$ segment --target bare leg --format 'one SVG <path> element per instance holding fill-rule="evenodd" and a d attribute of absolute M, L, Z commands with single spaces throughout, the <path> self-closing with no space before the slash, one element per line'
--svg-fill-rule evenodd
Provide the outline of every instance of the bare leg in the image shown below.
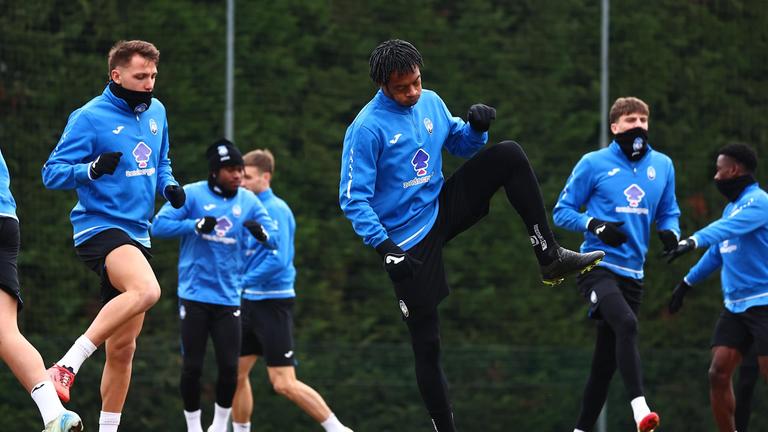
<path fill-rule="evenodd" d="M 735 428 L 735 422 L 734 418 L 735 408 L 735 398 L 733 390 L 732 379 L 734 371 L 741 361 L 742 357 L 741 353 L 737 350 L 733 348 L 722 346 L 715 346 L 712 350 L 712 362 L 709 369 L 710 397 L 712 410 L 717 427 L 720 432 L 734 432 Z"/>
<path fill-rule="evenodd" d="M 144 313 L 156 303 L 160 296 L 160 287 L 150 265 L 140 250 L 131 245 L 123 245 L 110 252 L 106 258 L 105 263 L 110 282 L 116 289 L 122 293 L 110 301 L 102 308 L 85 333 L 86 337 L 97 347 L 103 343 L 125 323 L 140 314 Z"/>
<path fill-rule="evenodd" d="M 237 423 L 246 423 L 250 422 L 253 410 L 254 401 L 253 400 L 252 390 L 249 377 L 250 371 L 258 360 L 258 356 L 253 355 L 239 357 L 237 386 L 232 405 L 232 420 Z"/>
<path fill-rule="evenodd" d="M 320 424 L 327 419 L 331 415 L 331 411 L 321 396 L 313 389 L 300 381 L 296 377 L 294 366 L 283 366 L 281 367 L 267 367 L 268 374 L 275 391 L 284 396 L 293 402 Z"/>
<path fill-rule="evenodd" d="M 101 383 L 102 411 L 116 413 L 122 412 L 130 383 L 132 368 L 132 362 L 136 347 L 136 340 L 142 328 L 145 315 L 143 313 L 132 318 L 117 329 L 115 333 L 106 340 L 106 360 Z"/>
<path fill-rule="evenodd" d="M 24 336 L 20 333 L 17 322 L 17 299 L 4 291 L 0 289 L 0 357 L 8 366 L 27 392 L 31 392 L 33 386 L 43 381 L 50 380 L 46 372 L 43 361 L 39 353 Z"/>

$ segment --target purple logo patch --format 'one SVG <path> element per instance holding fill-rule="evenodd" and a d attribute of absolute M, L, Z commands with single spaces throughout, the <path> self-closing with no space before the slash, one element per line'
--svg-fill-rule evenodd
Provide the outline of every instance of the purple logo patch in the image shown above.
<path fill-rule="evenodd" d="M 217 219 L 217 223 L 214 228 L 216 235 L 220 237 L 224 237 L 231 228 L 232 228 L 233 224 L 226 216 Z"/>
<path fill-rule="evenodd" d="M 417 176 L 421 177 L 427 174 L 428 161 L 430 157 L 428 153 L 422 149 L 419 149 L 413 157 L 411 161 L 413 168 L 416 172 Z"/>
<path fill-rule="evenodd" d="M 624 190 L 624 194 L 629 202 L 629 206 L 634 208 L 638 207 L 642 199 L 645 195 L 645 192 L 637 184 L 633 184 Z"/>
<path fill-rule="evenodd" d="M 133 150 L 132 153 L 137 163 L 139 168 L 146 168 L 148 164 L 149 158 L 152 153 L 152 149 L 148 146 L 143 142 L 139 142 Z"/>

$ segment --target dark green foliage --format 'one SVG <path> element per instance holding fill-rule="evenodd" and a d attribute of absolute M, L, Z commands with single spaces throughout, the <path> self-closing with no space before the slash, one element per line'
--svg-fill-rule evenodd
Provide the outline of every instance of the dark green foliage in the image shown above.
<path fill-rule="evenodd" d="M 298 298 L 296 320 L 300 378 L 319 390 L 342 420 L 362 432 L 430 430 L 416 387 L 409 344 L 387 279 L 373 250 L 364 246 L 338 208 L 339 160 L 345 128 L 376 90 L 367 75 L 370 50 L 387 38 L 411 41 L 424 56 L 423 87 L 438 91 L 454 114 L 463 118 L 472 102 L 494 105 L 499 113 L 490 131 L 492 142 L 510 138 L 522 143 L 537 172 L 549 210 L 580 155 L 597 148 L 599 133 L 599 2 L 585 0 L 492 2 L 483 0 L 449 1 L 256 1 L 238 1 L 236 12 L 236 143 L 242 150 L 269 147 L 277 158 L 274 190 L 292 206 L 297 220 Z M 106 52 L 117 39 L 143 38 L 154 42 L 162 52 L 156 94 L 168 109 L 174 171 L 183 184 L 207 177 L 204 148 L 223 135 L 225 38 L 225 3 L 194 0 L 114 1 L 9 0 L 0 3 L 0 144 L 12 175 L 12 189 L 18 202 L 23 236 L 20 267 L 25 308 L 19 322 L 49 364 L 58 359 L 99 310 L 97 282 L 74 255 L 68 213 L 76 201 L 75 193 L 46 191 L 40 181 L 40 167 L 59 138 L 69 113 L 102 91 L 107 79 Z M 460 429 L 468 431 L 571 430 L 590 359 L 594 330 L 572 280 L 555 289 L 542 286 L 523 225 L 502 194 L 497 194 L 487 218 L 445 248 L 449 282 L 454 290 L 442 307 L 444 358 Z M 687 235 L 719 216 L 724 202 L 711 183 L 716 148 L 735 140 L 753 144 L 761 155 L 768 154 L 768 101 L 768 10 L 762 0 L 659 1 L 649 4 L 617 0 L 611 2 L 611 99 L 632 94 L 651 104 L 650 145 L 674 158 L 683 229 Z M 648 399 L 661 413 L 664 431 L 714 430 L 707 398 L 708 340 L 722 302 L 716 277 L 693 289 L 679 315 L 669 316 L 665 307 L 672 289 L 696 258 L 695 253 L 668 267 L 660 257 L 661 245 L 654 233 L 647 264 L 646 294 L 639 321 Z M 177 387 L 180 367 L 175 288 L 177 241 L 155 241 L 153 266 L 165 293 L 146 318 L 121 431 L 181 431 L 184 421 Z M 256 404 L 253 422 L 261 432 L 320 430 L 307 415 L 273 392 L 260 363 L 253 375 Z M 37 410 L 5 366 L 0 366 L 0 416 L 16 430 L 40 430 Z M 71 407 L 83 413 L 88 430 L 96 431 L 103 349 L 78 374 Z M 631 413 L 618 376 L 609 395 L 609 430 L 632 430 Z M 211 420 L 215 360 L 209 355 L 204 380 L 204 424 Z M 759 386 L 753 431 L 764 431 L 765 389 Z M 581 240 L 579 234 L 557 231 L 560 242 L 575 249 Z M 446 155 L 445 171 L 450 174 L 462 161 Z M 756 174 L 765 183 L 765 165 Z"/>

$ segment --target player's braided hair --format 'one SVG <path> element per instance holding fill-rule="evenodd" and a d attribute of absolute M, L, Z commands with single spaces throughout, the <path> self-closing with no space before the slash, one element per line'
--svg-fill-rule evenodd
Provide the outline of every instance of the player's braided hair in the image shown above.
<path fill-rule="evenodd" d="M 755 150 L 747 144 L 741 143 L 732 143 L 723 147 L 718 151 L 718 155 L 725 155 L 730 157 L 742 164 L 749 173 L 754 173 L 757 167 L 757 155 Z"/>
<path fill-rule="evenodd" d="M 370 70 L 370 78 L 378 85 L 383 85 L 387 84 L 392 73 L 395 72 L 402 74 L 412 72 L 416 67 L 423 68 L 423 60 L 421 55 L 417 49 L 410 43 L 406 41 L 398 39 L 392 39 L 384 42 L 377 46 L 372 52 L 369 60 Z"/>

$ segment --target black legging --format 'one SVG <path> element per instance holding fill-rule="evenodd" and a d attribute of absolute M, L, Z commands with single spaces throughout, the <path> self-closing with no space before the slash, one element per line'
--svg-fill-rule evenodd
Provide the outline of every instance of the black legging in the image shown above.
<path fill-rule="evenodd" d="M 438 313 L 436 309 L 428 313 L 406 321 L 411 337 L 412 346 L 414 354 L 417 383 L 423 400 L 429 413 L 435 424 L 437 431 L 442 432 L 452 432 L 456 430 L 453 421 L 452 411 L 448 395 L 446 378 L 442 369 Z"/>
<path fill-rule="evenodd" d="M 609 385 L 617 366 L 623 379 L 630 400 L 643 395 L 641 366 L 637 343 L 638 325 L 636 315 L 621 294 L 615 293 L 607 296 L 600 301 L 599 310 L 603 320 L 597 323 L 597 336 L 592 361 L 590 374 L 583 394 L 581 410 L 576 427 L 581 430 L 590 430 L 596 422 L 607 396 Z"/>
<path fill-rule="evenodd" d="M 756 351 L 753 346 L 751 350 L 744 357 L 741 365 L 739 369 L 739 373 L 734 390 L 736 400 L 735 417 L 736 430 L 739 432 L 747 432 L 751 415 L 751 408 L 754 390 L 759 376 L 759 369 Z"/>
<path fill-rule="evenodd" d="M 241 341 L 241 321 L 238 307 L 223 306 L 182 300 L 181 304 L 185 311 L 185 315 L 181 322 L 182 354 L 183 363 L 180 384 L 180 389 L 185 410 L 190 412 L 200 410 L 201 385 L 200 381 L 208 336 L 210 334 L 214 347 L 218 369 L 216 389 L 216 403 L 223 408 L 231 407 L 237 381 L 237 372 Z"/>
<path fill-rule="evenodd" d="M 503 141 L 497 144 L 484 149 L 462 165 L 455 173 L 456 180 L 464 184 L 467 199 L 471 208 L 475 209 L 487 207 L 492 197 L 500 187 L 504 188 L 508 200 L 524 222 L 530 236 L 543 238 L 549 244 L 544 254 L 540 248 L 534 248 L 540 262 L 548 263 L 549 252 L 557 245 L 550 227 L 539 184 L 532 167 L 524 151 L 519 144 L 513 141 Z"/>

